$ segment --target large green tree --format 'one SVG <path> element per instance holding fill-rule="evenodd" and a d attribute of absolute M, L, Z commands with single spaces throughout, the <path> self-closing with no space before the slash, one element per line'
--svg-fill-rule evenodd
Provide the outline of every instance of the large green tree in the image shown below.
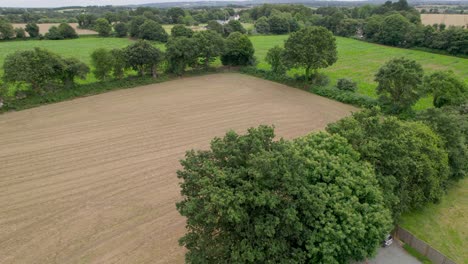
<path fill-rule="evenodd" d="M 112 31 L 112 27 L 108 20 L 104 18 L 100 18 L 95 21 L 94 28 L 98 33 L 100 37 L 101 36 L 106 37 L 110 35 Z"/>
<path fill-rule="evenodd" d="M 63 83 L 65 87 L 73 87 L 75 83 L 75 78 L 79 78 L 83 80 L 87 78 L 86 77 L 90 70 L 88 66 L 86 64 L 75 58 L 66 58 L 62 60 L 63 65 L 61 70 L 60 79 L 62 83 Z"/>
<path fill-rule="evenodd" d="M 103 48 L 99 48 L 95 50 L 94 50 L 92 54 L 91 55 L 91 62 L 93 66 L 93 73 L 97 79 L 103 81 L 109 78 L 111 75 L 113 67 L 113 59 L 114 59 L 109 49 Z"/>
<path fill-rule="evenodd" d="M 38 37 L 39 35 L 39 28 L 37 24 L 33 23 L 28 23 L 27 25 L 26 23 L 25 29 L 29 36 L 29 37 L 34 38 Z"/>
<path fill-rule="evenodd" d="M 142 76 L 144 76 L 146 72 L 150 72 L 153 78 L 157 78 L 157 69 L 160 63 L 163 61 L 164 55 L 160 50 L 152 45 L 147 41 L 143 40 L 139 40 L 125 48 L 124 53 L 125 60 L 127 65 L 132 68 L 136 71 Z"/>
<path fill-rule="evenodd" d="M 377 89 L 377 93 L 379 96 L 379 100 L 384 107 L 385 111 L 392 113 L 401 113 L 410 111 L 412 106 L 417 102 L 423 93 L 422 83 L 423 77 L 423 70 L 420 64 L 415 61 L 404 58 L 395 58 L 385 63 L 375 75 L 375 80 L 378 84 Z"/>
<path fill-rule="evenodd" d="M 201 61 L 205 68 L 209 68 L 209 63 L 214 61 L 216 57 L 218 57 L 224 52 L 225 46 L 224 40 L 221 35 L 214 31 L 210 30 L 206 30 L 195 33 L 193 37 L 195 42 L 198 55 L 201 59 Z"/>
<path fill-rule="evenodd" d="M 78 38 L 78 34 L 76 32 L 74 28 L 67 23 L 62 23 L 58 26 L 58 30 L 61 36 L 65 39 L 69 39 Z"/>
<path fill-rule="evenodd" d="M 433 95 L 433 105 L 436 107 L 441 107 L 445 105 L 460 105 L 466 102 L 468 98 L 468 88 L 464 81 L 460 79 L 451 71 L 437 71 L 424 78 L 424 86 L 425 90 Z"/>
<path fill-rule="evenodd" d="M 175 25 L 175 26 L 171 28 L 171 36 L 174 37 L 180 37 L 182 36 L 187 37 L 189 38 L 193 36 L 194 32 L 193 30 L 183 25 L 178 24 L 180 25 Z"/>
<path fill-rule="evenodd" d="M 188 151 L 182 163 L 183 169 L 177 174 L 183 181 L 181 185 L 184 199 L 177 204 L 178 211 L 187 218 L 187 233 L 179 242 L 187 248 L 186 263 L 346 263 L 352 260 L 362 260 L 373 254 L 390 227 L 390 214 L 384 207 L 382 196 L 372 168 L 361 159 L 344 138 L 323 133 L 314 134 L 292 141 L 274 141 L 274 130 L 270 127 L 262 126 L 256 129 L 251 128 L 246 135 L 239 135 L 232 131 L 223 138 L 214 138 L 208 151 Z"/>
<path fill-rule="evenodd" d="M 143 16 L 136 16 L 132 18 L 129 24 L 128 31 L 130 35 L 130 37 L 138 37 L 140 33 L 140 26 L 144 24 L 147 19 Z"/>
<path fill-rule="evenodd" d="M 400 13 L 389 15 L 385 17 L 380 25 L 380 28 L 377 40 L 378 42 L 386 45 L 399 46 L 404 46 L 405 44 L 406 37 L 410 29 L 411 23 L 408 19 L 401 15 Z"/>
<path fill-rule="evenodd" d="M 419 122 L 402 121 L 395 117 L 383 116 L 377 108 L 358 112 L 327 127 L 327 131 L 333 134 L 338 134 L 346 138 L 351 145 L 358 151 L 363 159 L 371 163 L 375 168 L 376 174 L 383 192 L 387 207 L 392 210 L 395 222 L 399 220 L 400 213 L 419 208 L 430 202 L 437 202 L 443 194 L 449 174 L 448 161 L 448 156 L 441 138 L 426 125 Z"/>
<path fill-rule="evenodd" d="M 115 36 L 116 35 L 118 37 L 126 37 L 128 32 L 128 27 L 126 23 L 119 22 L 114 25 Z"/>
<path fill-rule="evenodd" d="M 31 85 L 31 86 L 35 91 L 39 91 L 40 89 L 45 88 L 45 85 L 58 79 L 62 72 L 63 65 L 62 60 L 58 55 L 42 48 L 36 48 L 32 50 L 18 51 L 12 54 L 6 56 L 3 66 L 4 72 L 3 77 L 6 83 L 24 82 Z"/>
<path fill-rule="evenodd" d="M 168 36 L 167 32 L 164 29 L 160 24 L 156 22 L 151 20 L 146 20 L 139 28 L 139 38 L 147 40 L 152 40 L 162 42 L 167 42 Z"/>
<path fill-rule="evenodd" d="M 444 142 L 448 154 L 450 169 L 450 179 L 455 181 L 463 178 L 467 176 L 468 172 L 468 113 L 464 113 L 453 107 L 445 107 L 441 108 L 432 108 L 419 112 L 418 111 L 417 120 L 420 120 L 429 125 L 433 130 L 437 132 Z"/>
<path fill-rule="evenodd" d="M 285 57 L 287 64 L 294 68 L 304 68 L 306 81 L 308 81 L 312 70 L 316 71 L 321 68 L 325 68 L 334 64 L 337 60 L 337 52 L 335 38 L 330 31 L 323 27 L 307 27 L 291 34 L 285 43 Z"/>
<path fill-rule="evenodd" d="M 12 24 L 7 21 L 0 18 L 0 39 L 4 39 L 4 40 L 13 38 L 15 36 L 15 32 L 13 27 Z"/>
<path fill-rule="evenodd" d="M 168 71 L 174 73 L 178 75 L 182 75 L 187 67 L 196 65 L 199 51 L 197 49 L 197 44 L 194 39 L 185 37 L 178 37 L 176 38 L 172 38 L 167 42 L 166 47 L 166 57 L 168 64 Z"/>
<path fill-rule="evenodd" d="M 265 16 L 261 16 L 255 23 L 255 29 L 257 33 L 262 34 L 266 34 L 270 33 L 270 26 L 268 22 L 268 20 Z"/>
<path fill-rule="evenodd" d="M 250 40 L 246 35 L 239 32 L 235 32 L 230 34 L 226 41 L 226 48 L 224 53 L 222 54 L 221 59 L 223 65 L 239 66 L 246 65 L 253 65 L 255 62 L 254 53 L 255 51 L 252 44 Z"/>
<path fill-rule="evenodd" d="M 265 60 L 267 63 L 271 65 L 271 69 L 275 74 L 282 75 L 286 72 L 286 68 L 283 61 L 284 59 L 284 50 L 283 48 L 279 46 L 272 47 L 274 48 L 269 49 L 266 55 Z"/>

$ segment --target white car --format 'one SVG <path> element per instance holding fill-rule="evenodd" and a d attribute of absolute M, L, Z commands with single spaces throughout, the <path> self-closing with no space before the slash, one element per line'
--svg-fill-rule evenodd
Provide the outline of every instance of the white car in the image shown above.
<path fill-rule="evenodd" d="M 393 237 L 391 235 L 387 235 L 385 239 L 382 243 L 382 246 L 385 247 L 390 246 L 393 242 Z"/>

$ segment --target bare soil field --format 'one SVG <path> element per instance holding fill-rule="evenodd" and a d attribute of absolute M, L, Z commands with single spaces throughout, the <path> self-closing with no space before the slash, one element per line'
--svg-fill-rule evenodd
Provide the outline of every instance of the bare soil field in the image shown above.
<path fill-rule="evenodd" d="M 278 136 L 294 138 L 325 127 L 327 123 L 338 120 L 357 108 L 279 84 L 236 73 L 224 73 L 188 78 L 97 95 L 6 114 L 0 116 L 0 263 L 184 263 L 184 249 L 177 245 L 185 230 L 185 222 L 175 209 L 175 202 L 181 199 L 176 170 L 180 168 L 179 162 L 187 149 L 206 149 L 212 137 L 224 135 L 229 128 L 243 133 L 247 128 L 264 124 L 275 124 Z"/>
<path fill-rule="evenodd" d="M 427 25 L 440 24 L 444 24 L 447 26 L 468 26 L 468 14 L 421 14 L 421 20 L 422 24 Z"/>
<path fill-rule="evenodd" d="M 69 25 L 73 27 L 79 36 L 80 35 L 88 35 L 99 34 L 95 31 L 86 29 L 79 29 L 78 27 L 78 23 L 69 23 Z M 55 26 L 59 26 L 59 23 L 44 23 L 42 24 L 38 24 L 40 33 L 43 34 L 47 33 L 50 27 Z M 12 24 L 14 28 L 19 28 L 17 27 L 25 28 L 26 24 L 22 23 L 14 23 L 16 24 Z"/>

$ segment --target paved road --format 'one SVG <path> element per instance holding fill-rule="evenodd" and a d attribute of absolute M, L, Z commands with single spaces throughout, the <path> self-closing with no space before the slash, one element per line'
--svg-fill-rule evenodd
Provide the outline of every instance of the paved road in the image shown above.
<path fill-rule="evenodd" d="M 394 243 L 388 247 L 380 249 L 376 257 L 373 259 L 363 263 L 374 264 L 396 264 L 394 263 L 403 264 L 420 264 L 421 262 L 412 256 L 408 253 L 399 245 L 397 241 L 394 241 Z"/>

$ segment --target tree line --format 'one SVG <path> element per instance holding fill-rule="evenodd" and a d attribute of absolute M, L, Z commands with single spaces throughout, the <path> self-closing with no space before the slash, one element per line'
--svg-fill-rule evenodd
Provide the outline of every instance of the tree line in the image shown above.
<path fill-rule="evenodd" d="M 103 48 L 95 50 L 91 55 L 92 72 L 97 79 L 102 81 L 124 78 L 130 69 L 136 72 L 139 76 L 143 77 L 148 75 L 157 78 L 159 72 L 163 71 L 181 76 L 187 68 L 207 70 L 215 59 L 220 58 L 223 65 L 238 66 L 253 65 L 255 62 L 253 45 L 247 36 L 238 32 L 233 32 L 225 39 L 217 32 L 210 30 L 195 32 L 183 26 L 177 26 L 172 29 L 171 35 L 168 39 L 164 52 L 146 40 L 139 40 L 123 49 L 115 49 L 111 50 Z M 50 51 L 40 48 L 36 48 L 32 50 L 18 51 L 6 57 L 3 67 L 4 71 L 3 79 L 7 85 L 29 85 L 34 93 L 39 93 L 43 90 L 52 87 L 64 86 L 68 88 L 73 86 L 77 78 L 85 79 L 91 68 L 75 58 L 64 58 Z"/>

